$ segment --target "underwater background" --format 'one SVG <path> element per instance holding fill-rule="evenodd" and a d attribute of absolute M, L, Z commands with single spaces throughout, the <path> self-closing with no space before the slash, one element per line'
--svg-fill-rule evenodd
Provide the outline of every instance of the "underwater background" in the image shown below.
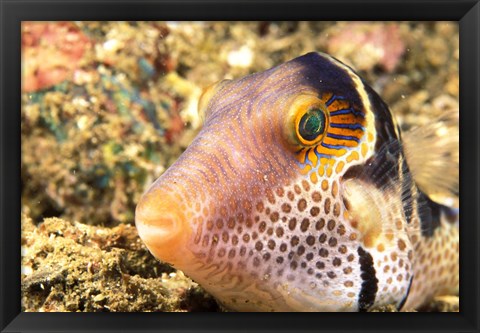
<path fill-rule="evenodd" d="M 223 311 L 203 289 L 180 272 L 154 259 L 138 237 L 134 224 L 135 206 L 145 189 L 174 162 L 195 136 L 203 123 L 197 113 L 197 101 L 203 89 L 222 79 L 232 79 L 264 70 L 311 51 L 326 52 L 354 68 L 379 94 L 391 108 L 403 130 L 430 122 L 446 111 L 459 112 L 459 35 L 457 22 L 23 22 L 22 27 L 22 108 L 21 112 L 22 250 L 22 311 Z M 437 299 L 422 311 L 458 311 L 458 296 L 446 296 Z M 457 205 L 457 198 L 440 198 Z M 394 311 L 392 306 L 381 311 Z"/>

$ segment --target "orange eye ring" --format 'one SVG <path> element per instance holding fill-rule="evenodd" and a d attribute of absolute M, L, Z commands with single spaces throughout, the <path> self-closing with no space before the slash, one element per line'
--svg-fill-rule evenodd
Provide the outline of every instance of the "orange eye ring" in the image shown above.
<path fill-rule="evenodd" d="M 319 143 L 323 138 L 328 127 L 329 120 L 327 107 L 322 100 L 313 95 L 301 95 L 294 100 L 290 109 L 290 122 L 293 123 L 293 130 L 295 141 L 302 146 L 313 146 Z"/>

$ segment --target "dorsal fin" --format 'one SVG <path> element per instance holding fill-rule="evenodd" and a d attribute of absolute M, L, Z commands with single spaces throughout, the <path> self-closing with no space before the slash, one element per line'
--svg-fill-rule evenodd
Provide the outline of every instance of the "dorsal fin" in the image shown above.
<path fill-rule="evenodd" d="M 458 197 L 459 175 L 459 129 L 458 125 L 459 117 L 458 111 L 450 111 L 444 113 L 442 116 L 426 125 L 416 127 L 409 131 L 403 133 L 402 138 L 404 151 L 409 168 L 418 187 L 430 197 L 434 199 L 436 195 Z"/>

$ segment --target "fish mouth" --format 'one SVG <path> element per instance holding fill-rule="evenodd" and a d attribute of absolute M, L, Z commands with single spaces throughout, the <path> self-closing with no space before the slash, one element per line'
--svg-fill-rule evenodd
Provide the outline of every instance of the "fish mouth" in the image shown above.
<path fill-rule="evenodd" d="M 145 193 L 136 207 L 135 218 L 135 223 L 140 237 L 152 254 L 158 259 L 176 266 L 186 260 L 186 245 L 191 233 L 191 229 L 181 206 L 171 195 L 161 190 Z"/>

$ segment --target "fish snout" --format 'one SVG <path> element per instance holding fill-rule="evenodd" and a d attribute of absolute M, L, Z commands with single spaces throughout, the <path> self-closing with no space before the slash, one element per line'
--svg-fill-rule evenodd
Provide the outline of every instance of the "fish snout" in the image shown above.
<path fill-rule="evenodd" d="M 191 233 L 191 228 L 190 228 L 183 208 L 177 199 L 174 198 L 172 194 L 165 190 L 159 189 L 154 189 L 145 193 L 136 207 L 135 218 L 136 226 L 140 237 L 152 254 L 158 259 L 176 266 L 188 258 L 186 243 Z"/>

